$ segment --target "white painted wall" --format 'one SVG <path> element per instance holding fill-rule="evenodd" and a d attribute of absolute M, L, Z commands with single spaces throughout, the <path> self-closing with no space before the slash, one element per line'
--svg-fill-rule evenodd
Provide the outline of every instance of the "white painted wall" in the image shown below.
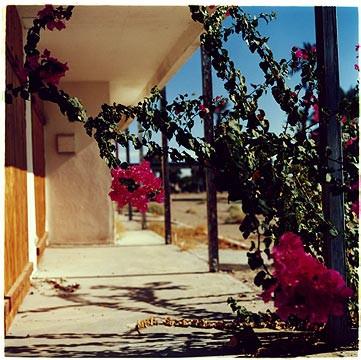
<path fill-rule="evenodd" d="M 111 201 L 108 195 L 111 182 L 110 172 L 104 161 L 100 158 L 98 148 L 95 140 L 87 135 L 81 123 L 71 123 L 60 112 L 57 105 L 45 102 L 45 113 L 48 121 L 45 127 L 46 185 L 46 208 L 49 237 L 49 245 L 109 244 L 113 242 L 113 214 Z M 109 102 L 109 82 L 63 82 L 60 87 L 70 94 L 78 97 L 86 107 L 89 116 L 95 116 L 99 112 L 101 104 Z M 61 154 L 57 153 L 56 138 L 57 134 L 71 134 L 75 134 L 75 144 L 76 150 L 74 154 Z"/>

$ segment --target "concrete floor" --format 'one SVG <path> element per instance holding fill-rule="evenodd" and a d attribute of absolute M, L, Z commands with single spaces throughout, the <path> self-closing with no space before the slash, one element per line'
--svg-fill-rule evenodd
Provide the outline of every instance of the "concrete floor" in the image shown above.
<path fill-rule="evenodd" d="M 40 265 L 32 281 L 32 287 L 13 323 L 5 340 L 5 356 L 61 357 L 177 357 L 242 355 L 236 350 L 228 346 L 230 335 L 219 331 L 194 328 L 182 328 L 158 326 L 145 329 L 139 335 L 134 329 L 137 321 L 153 316 L 185 318 L 234 319 L 226 301 L 230 295 L 247 305 L 261 303 L 252 287 L 246 283 L 239 281 L 227 273 L 209 273 L 204 249 L 191 252 L 182 252 L 174 245 L 163 245 L 163 239 L 151 232 L 133 230 L 125 233 L 115 246 L 66 248 L 48 248 Z M 71 293 L 60 291 L 45 280 L 64 278 L 64 285 L 79 284 L 79 288 Z"/>
<path fill-rule="evenodd" d="M 6 356 L 34 356 L 38 357 L 53 356 L 63 357 L 124 356 L 167 356 L 183 354 L 219 354 L 224 352 L 228 338 L 217 331 L 197 329 L 155 327 L 147 329 L 140 335 L 132 330 L 139 320 L 152 316 L 171 316 L 185 318 L 231 319 L 232 315 L 226 303 L 228 296 L 238 297 L 240 293 L 250 299 L 255 298 L 252 289 L 225 273 L 209 274 L 207 262 L 190 253 L 182 252 L 173 245 L 163 246 L 163 239 L 151 232 L 133 231 L 126 234 L 124 243 L 111 247 L 48 248 L 40 265 L 32 280 L 33 286 L 21 307 L 6 338 Z M 77 283 L 81 286 L 72 293 L 60 292 L 45 280 L 64 278 L 64 285 Z M 136 244 L 129 245 L 132 238 Z"/>

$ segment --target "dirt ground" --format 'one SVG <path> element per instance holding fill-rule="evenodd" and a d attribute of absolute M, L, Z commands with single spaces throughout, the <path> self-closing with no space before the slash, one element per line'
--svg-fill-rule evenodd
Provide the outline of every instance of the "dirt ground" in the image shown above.
<path fill-rule="evenodd" d="M 193 227 L 200 225 L 207 225 L 206 193 L 186 193 L 184 194 L 171 194 L 171 211 L 172 221 L 180 222 Z M 219 235 L 232 239 L 247 243 L 244 240 L 239 230 L 239 224 L 225 224 L 225 220 L 228 215 L 228 210 L 231 205 L 227 202 L 227 193 L 218 193 L 217 197 L 218 229 Z"/>

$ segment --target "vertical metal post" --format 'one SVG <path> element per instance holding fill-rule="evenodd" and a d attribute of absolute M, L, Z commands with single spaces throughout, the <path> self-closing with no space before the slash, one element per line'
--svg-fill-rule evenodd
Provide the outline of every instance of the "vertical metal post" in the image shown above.
<path fill-rule="evenodd" d="M 164 193 L 164 215 L 165 237 L 165 244 L 171 244 L 172 240 L 171 233 L 171 204 L 170 193 L 171 193 L 169 177 L 169 172 L 168 149 L 168 140 L 166 134 L 162 131 L 162 147 L 163 151 L 162 162 L 162 173 Z M 160 108 L 162 113 L 166 114 L 166 88 L 164 87 L 161 92 L 162 97 L 161 102 Z"/>
<path fill-rule="evenodd" d="M 116 147 L 115 154 L 117 159 L 119 159 L 119 146 L 118 142 L 115 142 L 115 149 Z"/>
<path fill-rule="evenodd" d="M 318 70 L 320 115 L 320 156 L 335 181 L 343 184 L 342 161 L 341 125 L 336 116 L 338 111 L 340 95 L 337 34 L 336 7 L 315 7 L 316 42 Z M 344 199 L 342 191 L 337 191 L 332 183 L 324 181 L 322 185 L 322 200 L 324 216 L 334 227 L 337 231 L 336 237 L 325 231 L 325 254 L 327 265 L 336 270 L 345 278 L 346 273 L 344 233 L 345 229 L 344 212 Z M 345 315 L 341 317 L 330 317 L 328 324 L 328 340 L 331 345 L 336 345 L 347 342 L 349 334 L 346 307 L 345 305 Z"/>
<path fill-rule="evenodd" d="M 209 163 L 205 163 L 206 167 L 205 171 L 206 175 L 207 210 L 208 245 L 209 259 L 209 268 L 210 272 L 217 272 L 219 268 L 218 239 L 217 208 L 217 195 L 216 191 L 214 170 L 211 167 Z M 201 43 L 201 55 L 202 77 L 202 83 L 204 106 L 209 109 L 211 108 L 212 98 L 213 98 L 212 91 L 212 75 L 211 60 L 203 45 Z M 204 127 L 205 141 L 210 144 L 214 144 L 213 121 L 213 112 L 208 112 L 204 117 Z"/>
<path fill-rule="evenodd" d="M 130 163 L 130 153 L 129 140 L 127 141 L 126 150 L 126 161 L 129 165 Z M 128 219 L 131 220 L 132 220 L 133 216 L 132 207 L 130 203 L 128 205 Z"/>
<path fill-rule="evenodd" d="M 141 213 L 141 228 L 142 230 L 146 229 L 146 213 Z M 143 161 L 144 158 L 143 147 L 142 145 L 139 150 L 139 162 Z M 138 134 L 140 141 L 142 138 L 141 129 L 141 125 L 138 121 Z"/>

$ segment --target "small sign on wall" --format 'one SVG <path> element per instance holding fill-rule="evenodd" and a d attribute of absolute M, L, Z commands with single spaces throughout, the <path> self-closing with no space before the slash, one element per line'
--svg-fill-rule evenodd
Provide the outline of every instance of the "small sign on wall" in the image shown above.
<path fill-rule="evenodd" d="M 57 151 L 58 153 L 67 154 L 74 154 L 75 152 L 75 138 L 74 134 L 57 134 L 56 139 L 57 147 Z"/>

